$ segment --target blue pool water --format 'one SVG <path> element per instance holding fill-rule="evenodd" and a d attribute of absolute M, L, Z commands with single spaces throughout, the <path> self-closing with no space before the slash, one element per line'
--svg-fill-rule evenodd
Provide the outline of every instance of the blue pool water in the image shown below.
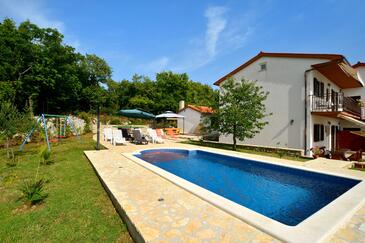
<path fill-rule="evenodd" d="M 298 224 L 341 195 L 360 182 L 356 180 L 312 172 L 250 160 L 222 155 L 198 150 L 191 151 L 185 150 L 163 149 L 157 150 L 145 150 L 135 156 L 167 171 L 202 187 L 259 213 L 287 225 L 294 226 Z"/>

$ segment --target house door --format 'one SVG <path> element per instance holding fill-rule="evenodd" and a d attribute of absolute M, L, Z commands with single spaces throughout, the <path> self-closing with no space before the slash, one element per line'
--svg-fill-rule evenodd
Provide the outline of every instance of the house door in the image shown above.
<path fill-rule="evenodd" d="M 336 126 L 332 125 L 331 128 L 331 134 L 330 147 L 331 151 L 333 151 L 337 150 L 337 133 L 339 129 L 338 130 L 338 126 Z"/>

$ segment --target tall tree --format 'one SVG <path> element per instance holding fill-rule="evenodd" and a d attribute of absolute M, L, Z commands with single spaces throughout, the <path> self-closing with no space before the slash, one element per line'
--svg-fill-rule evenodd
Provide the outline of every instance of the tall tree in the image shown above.
<path fill-rule="evenodd" d="M 187 99 L 186 98 L 187 93 L 189 78 L 186 73 L 180 74 L 176 74 L 170 71 L 166 72 L 157 73 L 156 77 L 157 95 L 155 96 L 156 102 L 157 100 L 155 110 L 162 111 L 166 111 L 170 110 L 173 111 L 177 111 L 178 107 L 178 101 Z"/>
<path fill-rule="evenodd" d="M 83 59 L 82 57 L 81 65 L 84 75 L 82 79 L 83 85 L 82 95 L 81 100 L 84 105 L 84 109 L 95 111 L 97 105 L 105 105 L 108 99 L 108 94 L 105 88 L 106 83 L 111 80 L 111 76 L 112 72 L 111 69 L 105 60 L 92 54 L 92 55 L 87 54 Z M 89 107 L 85 106 L 89 105 Z"/>
<path fill-rule="evenodd" d="M 86 93 L 90 93 L 90 86 L 99 86 L 100 83 L 105 83 L 111 76 L 111 69 L 103 59 L 91 54 L 84 56 L 76 52 L 74 48 L 63 43 L 63 35 L 55 29 L 47 28 L 41 28 L 28 21 L 23 22 L 17 27 L 12 19 L 4 19 L 0 24 L 0 101 L 6 100 L 11 102 L 21 111 L 26 103 L 30 98 L 34 104 L 34 110 L 36 114 L 44 112 L 66 113 L 89 109 L 93 100 L 89 99 L 83 99 Z M 100 93 L 103 90 L 96 90 Z"/>
<path fill-rule="evenodd" d="M 33 109 L 35 115 L 42 113 L 66 113 L 82 111 L 94 111 L 96 104 L 103 104 L 105 112 L 112 113 L 122 108 L 140 108 L 155 113 L 163 112 L 168 110 L 177 111 L 179 101 L 184 99 L 187 103 L 199 105 L 210 105 L 217 93 L 209 86 L 192 81 L 186 73 L 174 73 L 170 71 L 158 73 L 154 80 L 142 75 L 134 75 L 131 80 L 123 80 L 117 83 L 111 79 L 112 70 L 104 59 L 92 54 L 83 55 L 76 52 L 74 48 L 64 44 L 62 33 L 55 29 L 47 28 L 41 28 L 27 20 L 18 26 L 10 19 L 4 19 L 0 24 L 0 102 L 9 101 L 20 111 L 24 110 L 25 103 L 30 100 L 34 105 Z"/>
<path fill-rule="evenodd" d="M 256 82 L 243 79 L 241 80 L 237 80 L 230 78 L 224 82 L 223 82 L 219 99 L 219 108 L 218 112 L 219 126 L 219 132 L 226 135 L 233 135 L 233 150 L 236 150 L 237 139 L 243 141 L 248 138 L 253 138 L 268 122 L 262 120 L 270 114 L 266 114 L 266 110 L 264 102 L 266 99 L 269 93 L 264 91 L 261 86 L 257 86 Z"/>

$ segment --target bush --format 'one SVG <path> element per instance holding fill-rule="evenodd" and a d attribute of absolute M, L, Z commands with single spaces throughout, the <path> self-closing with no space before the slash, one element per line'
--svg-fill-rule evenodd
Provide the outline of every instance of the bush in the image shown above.
<path fill-rule="evenodd" d="M 114 118 L 116 117 L 112 118 L 111 117 L 110 124 L 111 125 L 121 125 L 121 122 L 119 118 Z"/>
<path fill-rule="evenodd" d="M 219 133 L 217 132 L 213 132 L 206 134 L 203 136 L 203 140 L 214 141 L 219 141 Z"/>
<path fill-rule="evenodd" d="M 70 126 L 66 126 L 65 136 L 68 137 L 72 136 L 73 132 L 72 134 L 71 127 Z"/>
<path fill-rule="evenodd" d="M 44 191 L 44 185 L 45 181 L 42 179 L 35 181 L 28 180 L 23 182 L 24 183 L 20 186 L 20 190 L 22 193 L 22 197 L 27 205 L 30 206 L 34 205 L 41 202 L 48 196 Z"/>
<path fill-rule="evenodd" d="M 48 148 L 48 146 L 42 146 L 39 154 L 40 156 L 41 162 L 45 164 L 49 164 L 50 162 L 51 152 Z"/>
<path fill-rule="evenodd" d="M 18 163 L 18 157 L 20 152 L 18 151 L 16 151 L 11 154 L 11 158 L 9 158 L 7 163 L 6 164 L 7 166 L 12 167 L 16 166 Z"/>
<path fill-rule="evenodd" d="M 91 131 L 91 115 L 88 113 L 84 112 L 80 112 L 78 115 L 79 118 L 84 120 L 85 122 L 84 133 L 90 133 Z"/>
<path fill-rule="evenodd" d="M 109 116 L 104 114 L 105 115 L 100 115 L 100 120 L 101 124 L 103 124 L 107 125 L 109 121 Z"/>
<path fill-rule="evenodd" d="M 287 155 L 287 152 L 285 150 L 279 149 L 278 148 L 277 153 L 279 157 L 280 158 L 281 158 Z"/>

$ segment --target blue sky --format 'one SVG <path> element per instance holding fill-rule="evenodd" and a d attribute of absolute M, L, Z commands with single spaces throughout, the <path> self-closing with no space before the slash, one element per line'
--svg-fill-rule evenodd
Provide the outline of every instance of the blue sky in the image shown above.
<path fill-rule="evenodd" d="M 312 1 L 257 0 L 235 1 L 231 0 L 223 1 L 188 0 L 180 1 L 94 1 L 90 0 L 78 1 L 54 0 L 50 1 L 36 0 L 0 0 L 0 18 L 11 17 L 18 23 L 27 19 L 41 26 L 58 28 L 65 36 L 65 43 L 72 45 L 81 53 L 93 53 L 107 60 L 113 71 L 113 78 L 117 81 L 131 78 L 134 73 L 146 75 L 154 78 L 156 72 L 167 70 L 188 73 L 191 79 L 211 85 L 216 80 L 261 51 L 276 52 L 338 53 L 346 56 L 350 62 L 365 61 L 365 10 L 365 1 L 318 0 Z"/>

